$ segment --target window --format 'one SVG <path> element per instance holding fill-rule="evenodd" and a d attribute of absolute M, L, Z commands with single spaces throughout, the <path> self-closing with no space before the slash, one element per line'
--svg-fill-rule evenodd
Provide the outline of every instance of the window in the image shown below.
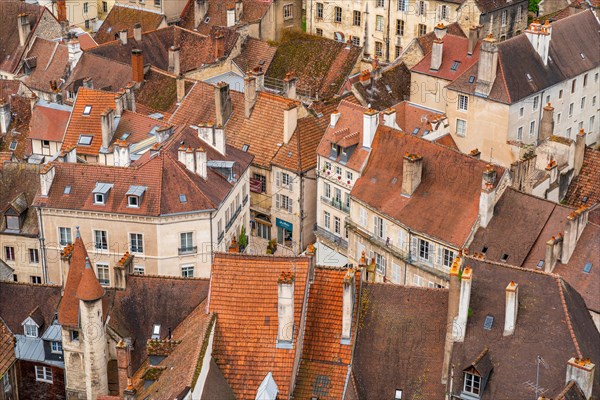
<path fill-rule="evenodd" d="M 367 226 L 367 213 L 365 208 L 361 206 L 359 209 L 359 221 L 360 225 L 366 228 Z"/>
<path fill-rule="evenodd" d="M 83 115 L 87 115 L 86 116 L 91 114 L 92 106 L 90 105 L 85 105 L 83 113 Z"/>
<path fill-rule="evenodd" d="M 465 372 L 464 387 L 464 392 L 470 393 L 472 394 L 479 395 L 480 393 L 480 389 L 481 377 L 477 375 Z"/>
<path fill-rule="evenodd" d="M 285 195 L 280 194 L 276 194 L 276 208 L 287 210 L 287 212 L 292 213 L 293 211 L 293 202 L 291 198 Z"/>
<path fill-rule="evenodd" d="M 340 234 L 341 230 L 341 222 L 340 218 L 336 216 L 335 218 L 334 216 L 334 231 L 336 234 Z"/>
<path fill-rule="evenodd" d="M 187 253 L 194 252 L 195 250 L 193 244 L 193 232 L 185 232 L 180 234 L 180 252 L 183 253 Z"/>
<path fill-rule="evenodd" d="M 324 214 L 324 225 L 327 230 L 330 230 L 330 221 L 331 217 L 329 212 L 325 211 Z"/>
<path fill-rule="evenodd" d="M 594 76 L 595 83 L 597 83 L 599 79 L 599 73 L 595 73 L 595 78 Z"/>
<path fill-rule="evenodd" d="M 404 34 L 405 23 L 404 21 L 399 19 L 399 20 L 396 21 L 396 34 L 399 36 L 403 36 Z"/>
<path fill-rule="evenodd" d="M 569 114 L 568 114 L 570 118 L 573 114 L 574 104 L 572 103 L 570 103 L 569 108 Z"/>
<path fill-rule="evenodd" d="M 427 31 L 427 26 L 424 24 L 418 24 L 418 36 L 422 36 L 426 35 Z"/>
<path fill-rule="evenodd" d="M 78 145 L 87 146 L 91 145 L 93 137 L 94 136 L 88 135 L 80 135 L 78 141 Z"/>
<path fill-rule="evenodd" d="M 592 106 L 595 106 L 596 104 L 596 96 L 593 96 L 592 99 Z"/>
<path fill-rule="evenodd" d="M 154 3 L 155 7 L 160 7 L 161 5 L 161 0 L 154 0 Z M 142 2 L 142 0 L 139 1 Z"/>
<path fill-rule="evenodd" d="M 408 0 L 398 0 L 398 11 L 404 11 L 404 12 L 408 11 Z"/>
<path fill-rule="evenodd" d="M 375 259 L 376 269 L 380 274 L 385 275 L 386 271 L 386 260 L 384 256 L 378 253 L 375 253 Z"/>
<path fill-rule="evenodd" d="M 431 244 L 427 241 L 422 239 L 418 239 L 418 255 L 421 260 L 429 262 L 430 261 L 431 253 Z"/>
<path fill-rule="evenodd" d="M 319 36 L 323 36 L 323 30 L 320 28 L 316 28 L 316 35 Z"/>
<path fill-rule="evenodd" d="M 340 175 L 341 177 L 342 173 L 342 168 L 338 166 L 335 167 L 336 175 Z"/>
<path fill-rule="evenodd" d="M 572 82 L 571 93 L 574 93 L 576 88 L 576 80 L 575 78 Z"/>
<path fill-rule="evenodd" d="M 71 341 L 78 341 L 79 337 L 79 333 L 78 330 L 74 330 L 70 331 L 70 337 Z"/>
<path fill-rule="evenodd" d="M 424 286 L 424 281 L 422 277 L 418 275 L 415 274 L 413 277 L 413 285 L 416 286 Z"/>
<path fill-rule="evenodd" d="M 137 275 L 144 275 L 145 271 L 145 267 L 140 265 L 135 265 L 133 269 L 133 273 Z"/>
<path fill-rule="evenodd" d="M 94 196 L 94 204 L 100 205 L 104 205 L 105 203 L 105 195 L 102 193 L 95 193 Z"/>
<path fill-rule="evenodd" d="M 357 36 L 351 36 L 351 43 L 355 46 L 359 47 L 360 45 L 360 38 Z"/>
<path fill-rule="evenodd" d="M 516 17 L 516 22 L 521 22 L 522 18 L 522 8 L 520 7 L 517 8 L 516 16 L 515 19 Z"/>
<path fill-rule="evenodd" d="M 254 173 L 253 175 L 253 179 L 261 182 L 261 192 L 264 193 L 266 192 L 266 178 L 265 176 L 260 174 Z"/>
<path fill-rule="evenodd" d="M 455 257 L 455 256 L 454 252 L 448 249 L 443 249 L 442 252 L 442 266 L 450 268 L 451 265 Z"/>
<path fill-rule="evenodd" d="M 324 10 L 323 3 L 316 3 L 316 18 L 319 19 L 323 19 Z"/>
<path fill-rule="evenodd" d="M 517 140 L 520 141 L 522 140 L 523 128 L 524 127 L 519 127 L 518 129 L 517 136 Z"/>
<path fill-rule="evenodd" d="M 139 197 L 137 196 L 128 196 L 128 206 L 131 207 L 138 208 L 139 206 Z"/>
<path fill-rule="evenodd" d="M 589 127 L 588 131 L 591 132 L 592 132 L 594 128 L 595 116 L 591 116 L 589 120 Z"/>
<path fill-rule="evenodd" d="M 144 249 L 143 248 L 143 235 L 138 233 L 131 233 L 130 236 L 130 251 L 133 253 L 143 253 Z"/>
<path fill-rule="evenodd" d="M 65 246 L 72 243 L 71 228 L 61 227 L 59 227 L 59 236 L 60 244 L 61 246 Z"/>
<path fill-rule="evenodd" d="M 29 249 L 29 262 L 32 264 L 38 264 L 39 262 L 39 253 L 38 249 Z"/>
<path fill-rule="evenodd" d="M 506 26 L 507 24 L 507 10 L 503 10 L 501 14 L 501 24 L 502 26 Z"/>
<path fill-rule="evenodd" d="M 385 225 L 383 219 L 377 216 L 374 216 L 374 234 L 377 238 L 384 239 L 385 237 Z"/>
<path fill-rule="evenodd" d="M 561 121 L 561 113 L 558 113 L 557 116 L 557 123 L 560 123 Z"/>
<path fill-rule="evenodd" d="M 334 22 L 341 23 L 342 21 L 342 8 L 337 6 L 336 6 L 334 10 Z"/>
<path fill-rule="evenodd" d="M 180 203 L 184 204 L 187 203 L 187 196 L 184 194 L 179 194 L 179 199 Z"/>
<path fill-rule="evenodd" d="M 260 220 L 261 219 L 257 219 L 257 236 L 266 240 L 270 240 L 271 238 L 271 233 L 270 226 L 267 225 L 259 222 Z"/>
<path fill-rule="evenodd" d="M 51 352 L 54 353 L 59 353 L 59 355 L 63 351 L 61 342 L 56 341 L 52 341 L 51 344 Z"/>
<path fill-rule="evenodd" d="M 7 215 L 5 216 L 6 222 L 6 229 L 8 230 L 12 230 L 19 231 L 20 229 L 20 220 L 18 216 L 11 216 Z"/>
<path fill-rule="evenodd" d="M 108 11 L 108 5 L 106 1 L 103 1 L 102 4 L 103 13 L 107 13 Z"/>
<path fill-rule="evenodd" d="M 571 136 L 571 128 L 569 127 L 566 132 L 567 132 L 567 138 L 570 138 Z"/>
<path fill-rule="evenodd" d="M 361 24 L 361 11 L 355 11 L 357 10 L 353 11 L 353 25 L 356 26 L 360 26 Z"/>
<path fill-rule="evenodd" d="M 45 148 L 49 148 L 50 146 L 50 141 L 48 140 L 42 140 L 42 147 Z"/>
<path fill-rule="evenodd" d="M 400 266 L 397 264 L 393 262 L 392 261 L 392 265 L 391 278 L 392 282 L 396 284 L 400 284 Z"/>
<path fill-rule="evenodd" d="M 584 97 L 582 97 L 581 102 L 581 109 L 584 109 L 585 108 L 585 104 L 586 98 Z"/>
<path fill-rule="evenodd" d="M 378 57 L 382 57 L 383 55 L 383 46 L 382 42 L 376 41 L 375 44 L 375 55 Z"/>
<path fill-rule="evenodd" d="M 396 58 L 400 57 L 401 51 L 401 46 L 395 46 L 395 58 L 398 59 Z"/>
<path fill-rule="evenodd" d="M 535 128 L 535 121 L 531 121 L 530 123 L 529 132 L 529 136 L 532 137 L 534 136 Z"/>
<path fill-rule="evenodd" d="M 352 181 L 353 177 L 353 173 L 350 171 L 346 171 L 346 179 Z"/>
<path fill-rule="evenodd" d="M 467 123 L 466 121 L 461 119 L 457 119 L 456 122 L 456 134 L 461 137 L 465 137 L 467 132 Z"/>
<path fill-rule="evenodd" d="M 108 248 L 107 235 L 107 231 L 94 230 L 94 239 L 95 249 L 98 250 L 107 250 Z"/>
<path fill-rule="evenodd" d="M 349 193 L 345 193 L 345 204 L 349 211 L 350 207 L 350 195 Z"/>
<path fill-rule="evenodd" d="M 5 249 L 5 260 L 8 261 L 15 261 L 15 252 L 14 247 L 10 246 L 6 246 Z"/>
<path fill-rule="evenodd" d="M 52 371 L 50 367 L 40 366 L 35 366 L 36 380 L 36 381 L 48 383 L 53 383 L 53 378 Z"/>
<path fill-rule="evenodd" d="M 108 286 L 110 284 L 109 271 L 109 265 L 107 264 L 103 264 L 97 263 L 96 265 L 98 280 L 100 284 L 104 286 Z"/>
<path fill-rule="evenodd" d="M 446 20 L 448 16 L 448 6 L 446 5 L 441 5 L 439 11 L 439 19 L 442 20 Z"/>
<path fill-rule="evenodd" d="M 423 16 L 425 13 L 426 6 L 424 1 L 417 1 L 416 4 L 417 11 L 417 15 Z"/>
<path fill-rule="evenodd" d="M 189 278 L 194 277 L 194 266 L 182 266 L 181 269 L 182 273 L 182 277 Z"/>
<path fill-rule="evenodd" d="M 375 26 L 376 31 L 383 31 L 384 27 L 384 20 L 383 16 L 379 15 L 377 15 L 376 18 L 376 28 Z"/>
<path fill-rule="evenodd" d="M 458 98 L 458 110 L 463 111 L 467 111 L 468 107 L 468 96 L 464 95 L 459 95 Z"/>
<path fill-rule="evenodd" d="M 385 3 L 385 0 L 377 0 L 377 7 L 384 7 Z"/>
<path fill-rule="evenodd" d="M 341 202 L 341 189 L 337 188 L 334 188 L 334 199 L 336 203 L 340 204 Z"/>
<path fill-rule="evenodd" d="M 31 322 L 28 322 L 24 324 L 24 333 L 26 337 L 32 337 L 37 338 L 38 336 L 38 326 Z"/>
<path fill-rule="evenodd" d="M 40 276 L 31 276 L 30 279 L 31 283 L 34 284 L 41 284 L 42 282 L 42 280 Z"/>
<path fill-rule="evenodd" d="M 327 198 L 331 198 L 331 186 L 330 184 L 325 182 L 324 185 L 324 196 Z"/>
<path fill-rule="evenodd" d="M 533 98 L 533 110 L 537 110 L 539 103 L 539 96 L 537 96 Z"/>
<path fill-rule="evenodd" d="M 83 13 L 88 13 L 89 11 L 89 5 L 86 1 L 84 4 L 83 2 Z"/>
<path fill-rule="evenodd" d="M 286 173 L 282 173 L 282 183 L 284 187 L 287 187 L 291 192 L 293 187 L 292 184 L 292 176 Z"/>
<path fill-rule="evenodd" d="M 293 4 L 288 4 L 283 6 L 283 14 L 284 20 L 291 19 L 293 18 Z"/>

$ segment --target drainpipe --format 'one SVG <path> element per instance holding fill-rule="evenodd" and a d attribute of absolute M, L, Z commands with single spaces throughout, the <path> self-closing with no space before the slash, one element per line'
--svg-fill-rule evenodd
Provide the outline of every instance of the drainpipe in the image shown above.
<path fill-rule="evenodd" d="M 390 26 L 391 22 L 390 18 L 391 8 L 391 0 L 388 0 L 388 10 L 387 21 L 386 36 L 385 40 L 386 44 L 386 63 L 389 63 L 390 47 Z"/>
<path fill-rule="evenodd" d="M 537 137 L 535 143 L 536 147 L 539 143 L 539 141 L 541 126 L 541 122 L 542 114 L 544 106 L 544 96 L 545 90 L 542 90 L 538 104 L 539 106 L 539 110 L 537 124 Z M 553 131 L 552 134 L 554 133 Z"/>
<path fill-rule="evenodd" d="M 304 250 L 303 243 L 303 234 L 304 232 L 303 227 L 304 217 L 305 219 L 304 212 L 304 205 L 303 201 L 304 197 L 304 173 L 300 171 L 299 177 L 300 175 L 300 190 L 299 199 L 300 211 L 299 216 L 300 221 L 299 248 L 298 253 L 300 253 Z"/>
<path fill-rule="evenodd" d="M 407 272 L 408 266 L 409 264 L 412 259 L 412 246 L 411 248 L 412 242 L 412 234 L 409 228 L 408 231 L 408 249 L 409 247 L 408 254 L 408 260 L 409 262 L 405 262 L 404 280 L 404 284 L 406 287 L 407 281 Z"/>
<path fill-rule="evenodd" d="M 38 216 L 38 222 L 40 229 L 39 239 L 40 245 L 40 253 L 42 264 L 43 282 L 48 285 L 48 276 L 46 256 L 45 240 L 42 215 L 42 211 L 41 207 L 36 207 Z M 62 285 L 62 275 L 60 284 Z"/>

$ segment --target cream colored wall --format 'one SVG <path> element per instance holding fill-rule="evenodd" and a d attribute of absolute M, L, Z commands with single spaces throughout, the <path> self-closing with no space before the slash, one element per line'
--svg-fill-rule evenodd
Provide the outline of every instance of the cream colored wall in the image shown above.
<path fill-rule="evenodd" d="M 272 206 L 271 211 L 273 227 L 272 228 L 271 237 L 276 239 L 278 229 L 276 225 L 276 218 L 286 221 L 293 224 L 292 238 L 293 242 L 292 250 L 297 253 L 302 251 L 300 239 L 300 213 L 301 209 L 300 198 L 300 177 L 295 173 L 279 167 L 273 166 L 271 173 L 272 183 Z M 288 196 L 292 202 L 292 212 L 290 213 L 286 210 L 282 208 L 277 209 L 276 194 Z M 292 184 L 288 187 L 284 186 L 282 182 L 278 187 L 276 180 L 276 174 L 281 174 L 286 173 L 292 177 Z M 306 246 L 307 242 L 302 244 Z"/>
<path fill-rule="evenodd" d="M 44 148 L 42 145 L 42 140 L 32 139 L 32 153 L 47 156 L 52 156 L 59 152 L 63 143 L 59 142 L 50 141 L 50 144 L 48 148 Z"/>
<path fill-rule="evenodd" d="M 431 76 L 413 72 L 411 75 L 411 86 L 410 101 L 416 104 L 424 106 L 442 112 L 445 110 L 448 102 L 448 95 L 452 99 L 456 98 L 455 94 L 449 94 L 445 86 L 451 82 Z"/>
<path fill-rule="evenodd" d="M 88 31 L 92 32 L 93 25 L 91 21 L 94 19 L 98 20 L 98 15 L 97 2 L 93 0 L 86 1 L 72 0 L 66 0 L 67 18 L 70 24 L 85 29 L 85 20 L 90 20 L 90 27 Z M 88 12 L 84 14 L 84 4 L 88 3 Z"/>
<path fill-rule="evenodd" d="M 317 220 L 317 177 L 314 169 L 306 172 L 303 181 L 304 189 L 303 198 L 304 196 L 303 208 L 304 212 L 303 229 L 303 247 L 306 247 L 310 243 L 314 243 L 316 239 L 314 232 L 314 227 Z"/>
<path fill-rule="evenodd" d="M 36 276 L 41 278 L 43 283 L 42 255 L 40 248 L 40 243 L 38 237 L 29 237 L 17 235 L 0 234 L 0 251 L 2 251 L 2 260 L 13 269 L 19 282 L 31 282 L 31 277 Z M 29 249 L 37 249 L 39 256 L 39 263 L 31 263 L 29 257 Z M 5 253 L 5 247 L 13 247 L 15 252 L 15 261 L 6 260 Z"/>
<path fill-rule="evenodd" d="M 72 399 L 86 399 L 85 390 L 85 378 L 83 350 L 82 336 L 79 340 L 71 341 L 71 330 L 64 327 L 62 329 L 62 344 L 64 356 L 65 370 L 65 386 L 67 394 L 67 398 Z"/>

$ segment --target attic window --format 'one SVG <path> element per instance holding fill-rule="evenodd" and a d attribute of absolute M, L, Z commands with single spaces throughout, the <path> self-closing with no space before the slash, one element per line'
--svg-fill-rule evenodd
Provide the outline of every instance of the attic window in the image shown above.
<path fill-rule="evenodd" d="M 401 389 L 396 389 L 395 391 L 395 395 L 394 400 L 402 400 L 403 390 Z"/>
<path fill-rule="evenodd" d="M 138 208 L 140 203 L 141 198 L 144 194 L 147 188 L 144 186 L 130 186 L 130 187 L 126 194 L 128 199 L 128 207 L 131 207 Z"/>
<path fill-rule="evenodd" d="M 113 186 L 113 184 L 97 182 L 95 187 L 93 191 L 94 197 L 94 204 L 100 205 L 104 205 L 106 201 L 106 197 L 109 191 Z"/>
<path fill-rule="evenodd" d="M 586 58 L 584 53 L 580 53 L 581 58 L 584 59 Z"/>
<path fill-rule="evenodd" d="M 414 128 L 414 130 L 412 132 L 413 135 L 417 135 L 420 129 L 421 128 L 416 127 L 418 128 Z"/>
<path fill-rule="evenodd" d="M 210 17 L 206 17 L 204 21 L 204 23 L 208 24 L 210 21 Z"/>
<path fill-rule="evenodd" d="M 489 247 L 485 246 L 483 247 L 481 252 L 484 254 L 486 254 L 488 250 L 488 248 Z"/>
<path fill-rule="evenodd" d="M 88 135 L 80 135 L 78 142 L 78 145 L 83 145 L 87 146 L 91 145 L 93 137 L 94 136 Z"/>
<path fill-rule="evenodd" d="M 91 114 L 92 106 L 90 105 L 86 105 L 84 108 L 83 115 L 89 115 Z"/>
<path fill-rule="evenodd" d="M 457 71 L 457 70 L 461 63 L 460 61 L 454 61 L 450 69 L 453 71 Z"/>
<path fill-rule="evenodd" d="M 139 208 L 139 197 L 137 196 L 128 196 L 128 207 Z"/>
<path fill-rule="evenodd" d="M 124 133 L 120 136 L 120 140 L 125 140 L 129 137 L 131 133 L 130 132 L 126 132 Z"/>
<path fill-rule="evenodd" d="M 528 73 L 526 75 L 528 80 L 531 81 L 532 79 L 531 75 Z"/>
<path fill-rule="evenodd" d="M 180 202 L 183 203 L 187 203 L 187 198 L 185 194 L 180 194 L 179 197 Z"/>
<path fill-rule="evenodd" d="M 583 271 L 584 273 L 589 274 L 591 271 L 592 267 L 592 263 L 590 262 L 589 262 L 585 264 Z"/>
<path fill-rule="evenodd" d="M 487 315 L 484 322 L 484 329 L 487 330 L 491 330 L 494 321 L 494 317 L 491 315 Z"/>
<path fill-rule="evenodd" d="M 65 186 L 64 190 L 64 194 L 68 194 L 67 195 L 71 193 L 71 186 Z"/>
<path fill-rule="evenodd" d="M 508 254 L 504 253 L 501 258 L 502 263 L 503 262 L 506 262 L 509 256 Z"/>
<path fill-rule="evenodd" d="M 30 337 L 37 338 L 38 336 L 38 326 L 30 320 L 27 321 L 27 322 L 23 324 L 24 328 L 24 333 L 26 337 Z"/>
<path fill-rule="evenodd" d="M 18 143 L 16 140 L 14 140 L 10 143 L 9 148 L 11 151 L 15 151 L 17 147 Z"/>
<path fill-rule="evenodd" d="M 588 196 L 584 196 L 582 200 L 583 203 L 586 204 L 588 200 Z"/>
<path fill-rule="evenodd" d="M 475 79 L 475 76 L 470 76 L 469 79 L 469 81 L 467 81 L 471 84 L 474 83 Z"/>
<path fill-rule="evenodd" d="M 248 144 L 244 144 L 242 147 L 242 151 L 247 152 L 249 150 L 249 146 Z"/>
<path fill-rule="evenodd" d="M 154 324 L 153 326 L 152 335 L 152 339 L 160 339 L 160 331 L 161 325 L 158 324 Z"/>
<path fill-rule="evenodd" d="M 543 268 L 545 262 L 543 261 L 545 260 L 539 260 L 536 266 L 537 269 L 540 270 Z"/>
<path fill-rule="evenodd" d="M 6 225 L 6 229 L 10 231 L 20 231 L 21 226 L 20 228 L 21 223 L 20 222 L 20 218 L 17 216 L 13 216 L 5 215 Z"/>

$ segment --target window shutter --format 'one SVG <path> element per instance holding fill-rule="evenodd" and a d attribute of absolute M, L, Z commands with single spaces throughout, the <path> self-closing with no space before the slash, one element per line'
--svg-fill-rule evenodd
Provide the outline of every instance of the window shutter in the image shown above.
<path fill-rule="evenodd" d="M 293 180 L 291 175 L 289 175 L 289 179 L 288 188 L 290 192 L 293 192 Z"/>
<path fill-rule="evenodd" d="M 374 223 L 374 234 L 377 238 L 378 237 L 379 229 L 379 221 L 377 216 L 375 216 L 373 217 Z"/>
<path fill-rule="evenodd" d="M 289 197 L 288 200 L 288 212 L 291 213 L 293 212 L 293 206 L 292 201 Z"/>
<path fill-rule="evenodd" d="M 442 20 L 442 7 L 444 6 L 440 5 L 437 8 L 437 20 L 440 21 Z"/>
<path fill-rule="evenodd" d="M 365 250 L 365 246 L 362 243 L 358 242 L 357 243 L 357 254 L 356 259 L 360 264 L 360 260 L 362 256 L 362 252 Z"/>
<path fill-rule="evenodd" d="M 426 16 L 427 14 L 427 4 L 424 0 L 422 3 L 423 3 L 423 13 L 422 15 Z"/>
<path fill-rule="evenodd" d="M 280 194 L 276 194 L 276 208 L 279 209 L 280 207 Z"/>
<path fill-rule="evenodd" d="M 411 251 L 415 258 L 417 258 L 419 255 L 418 242 L 418 240 L 415 236 L 414 238 L 413 236 L 411 245 L 412 247 Z"/>
<path fill-rule="evenodd" d="M 281 174 L 278 170 L 275 175 L 276 175 L 276 186 L 279 187 L 281 186 Z"/>
<path fill-rule="evenodd" d="M 439 245 L 437 245 L 437 255 L 436 264 L 441 266 L 442 264 L 442 256 L 443 248 Z"/>

